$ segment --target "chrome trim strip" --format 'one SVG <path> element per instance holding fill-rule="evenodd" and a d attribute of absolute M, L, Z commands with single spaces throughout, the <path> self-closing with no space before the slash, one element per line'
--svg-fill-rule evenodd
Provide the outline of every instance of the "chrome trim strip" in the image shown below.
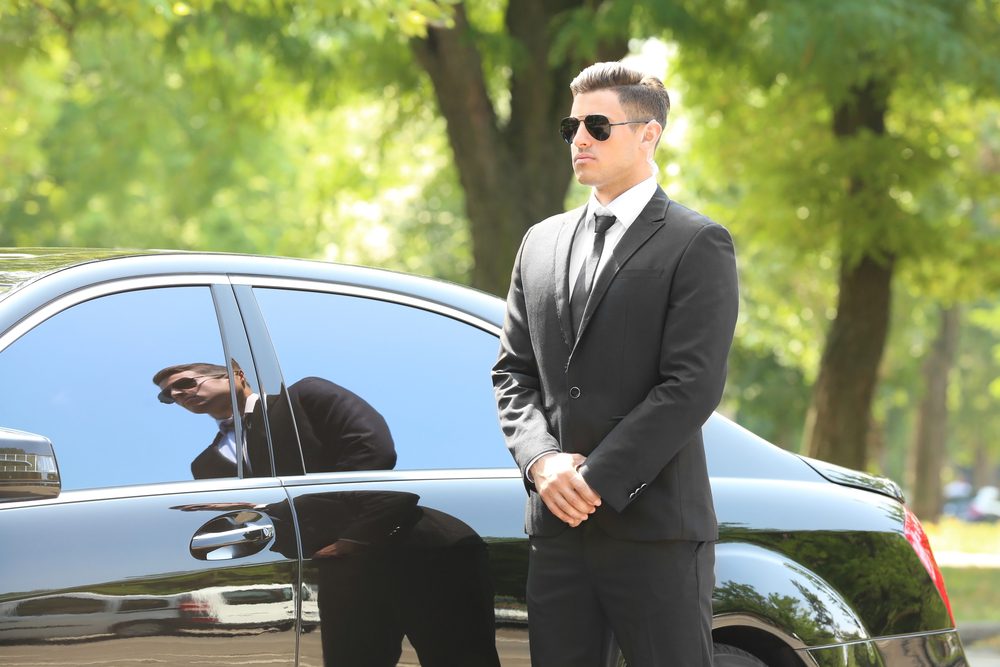
<path fill-rule="evenodd" d="M 259 478 L 231 479 L 216 478 L 211 479 L 171 482 L 65 491 L 57 497 L 43 500 L 34 500 L 0 503 L 0 512 L 9 509 L 86 502 L 196 493 L 247 490 L 267 488 L 280 488 L 280 482 L 274 478 Z"/>
<path fill-rule="evenodd" d="M 213 284 L 229 284 L 229 278 L 224 274 L 178 274 L 128 278 L 95 284 L 67 293 L 35 310 L 14 325 L 0 336 L 0 352 L 25 333 L 56 314 L 85 301 L 115 293 L 149 288 L 183 286 L 209 286 Z"/>
<path fill-rule="evenodd" d="M 482 469 L 358 471 L 327 473 L 314 473 L 298 476 L 227 479 L 220 478 L 77 490 L 65 491 L 55 498 L 0 503 L 0 512 L 4 509 L 114 499 L 121 499 L 190 493 L 204 493 L 207 489 L 213 491 L 226 491 L 248 489 L 307 486 L 323 484 L 345 484 L 391 482 L 411 482 L 444 480 L 507 479 L 520 479 L 520 472 L 515 468 L 487 468 Z"/>
<path fill-rule="evenodd" d="M 933 630 L 904 634 L 874 637 L 867 639 L 850 641 L 832 644 L 817 646 L 810 646 L 802 649 L 806 651 L 815 651 L 827 649 L 831 649 L 858 644 L 903 640 L 911 638 L 919 638 L 954 633 L 958 632 L 956 628 L 949 628 L 951 629 Z"/>
<path fill-rule="evenodd" d="M 498 336 L 501 334 L 501 328 L 490 322 L 442 303 L 391 290 L 376 289 L 350 284 L 291 278 L 278 278 L 267 276 L 239 275 L 230 275 L 231 284 L 284 289 L 295 289 L 369 298 L 406 305 L 441 314 L 466 323 Z"/>
<path fill-rule="evenodd" d="M 283 486 L 289 487 L 308 486 L 322 484 L 346 484 L 388 482 L 409 482 L 451 480 L 500 479 L 520 479 L 521 475 L 517 467 L 507 468 L 464 469 L 438 470 L 431 469 L 423 470 L 352 471 L 329 473 L 309 473 L 305 475 L 283 476 L 278 478 Z"/>

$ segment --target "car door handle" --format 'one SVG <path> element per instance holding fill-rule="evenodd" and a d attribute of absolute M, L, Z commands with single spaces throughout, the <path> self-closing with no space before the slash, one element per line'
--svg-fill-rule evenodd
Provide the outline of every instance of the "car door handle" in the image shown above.
<path fill-rule="evenodd" d="M 194 557 L 203 560 L 217 560 L 244 557 L 259 552 L 269 544 L 275 536 L 275 529 L 269 518 L 256 512 L 252 512 L 247 520 L 247 512 L 237 512 L 217 517 L 202 526 L 191 539 L 190 550 Z"/>

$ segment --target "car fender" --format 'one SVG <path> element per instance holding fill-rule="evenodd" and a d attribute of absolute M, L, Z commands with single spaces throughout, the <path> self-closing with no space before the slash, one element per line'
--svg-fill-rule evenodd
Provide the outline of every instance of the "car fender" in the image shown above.
<path fill-rule="evenodd" d="M 720 542 L 716 547 L 716 582 L 713 598 L 715 628 L 730 627 L 753 620 L 752 627 L 772 634 L 792 649 L 799 650 L 804 648 L 867 640 L 870 636 L 861 619 L 846 599 L 821 577 L 783 554 L 761 546 L 744 542 Z"/>

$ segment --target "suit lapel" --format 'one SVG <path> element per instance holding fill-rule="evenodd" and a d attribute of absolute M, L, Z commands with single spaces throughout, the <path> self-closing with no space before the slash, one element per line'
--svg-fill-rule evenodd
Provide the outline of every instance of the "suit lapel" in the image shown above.
<path fill-rule="evenodd" d="M 614 249 L 610 258 L 597 277 L 586 306 L 580 328 L 579 340 L 582 336 L 592 316 L 616 275 L 624 265 L 643 244 L 663 226 L 666 213 L 670 202 L 661 188 L 658 187 L 650 201 L 625 233 Z"/>
<path fill-rule="evenodd" d="M 571 291 L 569 272 L 570 256 L 576 232 L 582 221 L 587 209 L 584 205 L 581 209 L 575 209 L 566 213 L 557 237 L 555 250 L 554 265 L 555 302 L 562 335 L 568 347 L 572 348 L 574 342 L 573 326 L 569 307 Z"/>

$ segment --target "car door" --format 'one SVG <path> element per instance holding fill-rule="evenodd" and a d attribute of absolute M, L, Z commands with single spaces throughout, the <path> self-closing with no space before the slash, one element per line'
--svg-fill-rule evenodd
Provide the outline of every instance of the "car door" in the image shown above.
<path fill-rule="evenodd" d="M 302 281 L 233 277 L 263 378 L 271 367 L 285 399 L 271 417 L 277 462 L 299 523 L 302 549 L 304 594 L 300 658 L 311 664 L 529 666 L 524 595 L 527 545 L 523 530 L 524 486 L 500 435 L 489 372 L 499 346 L 495 325 L 437 303 L 386 291 Z M 297 439 L 304 458 L 284 469 L 277 449 Z M 296 425 L 280 436 L 281 424 Z"/>
<path fill-rule="evenodd" d="M 225 278 L 195 276 L 110 282 L 75 291 L 47 304 L 0 337 L 0 427 L 43 436 L 52 442 L 62 488 L 55 498 L 0 502 L 0 664 L 9 666 L 47 664 L 93 664 L 226 665 L 264 657 L 270 665 L 295 665 L 299 567 L 294 549 L 276 550 L 277 541 L 295 544 L 293 526 L 275 524 L 262 509 L 287 507 L 287 497 L 272 473 L 265 430 L 254 468 L 249 465 L 250 412 L 234 411 L 240 417 L 229 430 L 234 448 L 232 470 L 196 480 L 192 462 L 219 442 L 222 420 L 157 399 L 161 388 L 152 379 L 161 369 L 192 363 L 213 364 L 222 370 L 211 381 L 225 385 L 229 409 L 245 407 L 232 388 L 245 378 L 247 395 L 260 392 L 232 289 Z M 208 387 L 201 377 L 189 388 L 174 387 L 172 398 Z M 17 448 L 8 448 L 7 458 L 18 458 Z"/>

